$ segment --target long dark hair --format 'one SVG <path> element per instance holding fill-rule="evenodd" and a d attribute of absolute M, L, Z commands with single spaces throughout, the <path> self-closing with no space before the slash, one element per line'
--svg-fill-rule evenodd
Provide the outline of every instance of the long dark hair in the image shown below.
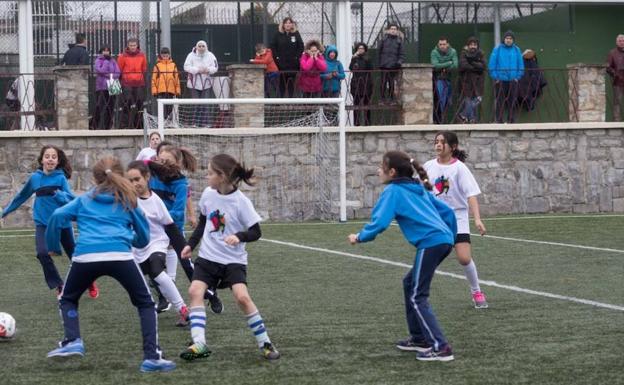
<path fill-rule="evenodd" d="M 415 170 L 418 175 L 418 179 L 427 190 L 432 190 L 433 187 L 429 181 L 427 173 L 423 167 L 419 163 L 404 152 L 400 151 L 389 151 L 384 154 L 382 163 L 385 171 L 395 168 L 398 178 L 412 178 Z"/>
<path fill-rule="evenodd" d="M 127 167 L 127 171 L 134 169 L 138 170 L 143 177 L 147 179 L 149 178 L 150 172 L 150 171 L 148 167 L 144 161 L 139 160 L 135 160 L 135 161 L 130 162 Z"/>
<path fill-rule="evenodd" d="M 436 139 L 439 136 L 443 136 L 445 143 L 448 144 L 452 151 L 452 156 L 463 162 L 468 158 L 467 152 L 458 148 L 459 144 L 458 138 L 455 132 L 449 131 L 439 131 L 435 136 Z"/>
<path fill-rule="evenodd" d="M 253 179 L 254 169 L 247 169 L 244 164 L 239 163 L 235 158 L 227 154 L 218 154 L 211 158 L 210 163 L 210 167 L 216 172 L 224 176 L 230 183 L 236 187 L 240 184 L 241 181 L 246 183 L 248 185 L 252 186 L 256 183 Z"/>
<path fill-rule="evenodd" d="M 46 150 L 51 149 L 55 150 L 57 154 L 58 163 L 55 169 L 61 169 L 64 173 L 67 179 L 70 179 L 72 174 L 72 168 L 68 159 L 64 151 L 56 146 L 52 145 L 44 145 L 41 149 L 39 155 L 37 159 L 38 166 L 37 167 L 38 169 L 43 170 L 43 157 Z"/>

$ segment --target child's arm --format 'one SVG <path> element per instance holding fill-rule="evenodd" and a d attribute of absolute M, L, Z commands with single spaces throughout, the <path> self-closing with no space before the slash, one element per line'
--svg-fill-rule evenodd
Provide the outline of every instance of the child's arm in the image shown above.
<path fill-rule="evenodd" d="M 259 223 L 253 225 L 246 231 L 237 232 L 236 234 L 227 236 L 224 240 L 227 245 L 234 246 L 242 242 L 252 242 L 256 241 L 261 238 L 261 231 Z"/>
<path fill-rule="evenodd" d="M 62 189 L 56 191 L 54 197 L 57 203 L 61 206 L 65 205 L 66 204 L 75 199 L 75 196 L 67 180 L 68 179 L 63 179 L 63 182 Z"/>
<path fill-rule="evenodd" d="M 468 202 L 469 208 L 474 218 L 475 224 L 479 232 L 482 236 L 486 234 L 486 228 L 481 220 L 478 200 L 476 195 L 468 197 Z"/>
<path fill-rule="evenodd" d="M 182 258 L 187 259 L 191 258 L 193 249 L 199 244 L 203 235 L 206 224 L 207 217 L 201 213 L 198 225 L 193 232 L 186 245 L 182 251 Z"/>
<path fill-rule="evenodd" d="M 374 240 L 377 235 L 389 227 L 395 215 L 395 202 L 390 189 L 386 188 L 373 209 L 370 222 L 364 226 L 358 234 L 352 234 L 348 236 L 350 243 L 367 242 Z"/>
<path fill-rule="evenodd" d="M 186 215 L 189 221 L 191 226 L 193 229 L 197 227 L 197 221 L 195 209 L 192 200 L 191 196 L 187 196 L 186 207 Z"/>
<path fill-rule="evenodd" d="M 187 244 L 185 239 L 181 232 L 173 222 L 163 226 L 166 234 L 169 237 L 170 243 L 173 248 L 178 256 L 182 259 L 182 254 L 184 249 Z"/>
<path fill-rule="evenodd" d="M 132 224 L 135 234 L 132 244 L 133 247 L 138 248 L 142 248 L 146 247 L 149 243 L 150 238 L 149 229 L 149 225 L 142 210 L 138 207 L 133 210 L 129 211 L 132 220 Z"/>
<path fill-rule="evenodd" d="M 6 217 L 10 213 L 20 207 L 25 201 L 29 199 L 34 192 L 32 185 L 32 175 L 24 185 L 20 191 L 6 207 L 2 211 L 2 218 Z"/>
<path fill-rule="evenodd" d="M 48 250 L 50 255 L 59 255 L 63 252 L 61 250 L 60 237 L 62 228 L 67 228 L 71 221 L 74 221 L 80 208 L 80 199 L 75 199 L 69 203 L 55 210 L 48 222 L 45 237 Z"/>
<path fill-rule="evenodd" d="M 183 231 L 186 207 L 188 188 L 186 181 L 183 183 L 175 183 L 174 186 L 175 200 L 169 212 L 174 221 L 178 224 L 182 224 L 180 230 Z"/>

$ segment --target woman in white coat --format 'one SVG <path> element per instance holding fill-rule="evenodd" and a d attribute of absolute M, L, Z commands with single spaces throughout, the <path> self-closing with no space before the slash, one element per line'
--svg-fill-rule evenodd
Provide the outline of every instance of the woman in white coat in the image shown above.
<path fill-rule="evenodd" d="M 218 68 L 217 60 L 213 53 L 208 50 L 206 42 L 200 39 L 196 44 L 192 51 L 188 54 L 184 64 L 184 69 L 187 73 L 187 87 L 191 92 L 191 98 L 215 98 L 215 94 L 213 88 L 213 83 L 214 79 L 210 76 L 217 72 Z M 214 115 L 217 110 L 217 105 L 196 105 L 192 120 L 192 124 L 200 127 L 211 127 L 215 116 Z"/>

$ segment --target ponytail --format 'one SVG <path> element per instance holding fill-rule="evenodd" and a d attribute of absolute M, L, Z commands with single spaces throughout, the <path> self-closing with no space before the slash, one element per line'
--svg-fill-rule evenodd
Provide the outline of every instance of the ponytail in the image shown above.
<path fill-rule="evenodd" d="M 399 151 L 389 151 L 384 154 L 383 159 L 383 165 L 387 170 L 391 169 L 395 169 L 397 177 L 402 178 L 413 178 L 414 172 L 415 170 L 417 173 L 419 182 L 428 190 L 432 190 L 433 186 L 429 181 L 427 173 L 421 165 L 415 160 L 409 157 L 405 152 Z"/>
<path fill-rule="evenodd" d="M 428 175 L 425 169 L 416 160 L 412 159 L 410 159 L 410 163 L 415 171 L 417 172 L 420 181 L 425 188 L 426 189 L 430 191 L 433 189 L 433 186 L 429 181 Z"/>
<path fill-rule="evenodd" d="M 173 155 L 176 161 L 181 167 L 181 169 L 186 170 L 191 172 L 195 172 L 197 168 L 197 159 L 191 152 L 188 148 L 183 147 L 179 147 L 172 145 L 167 142 L 162 142 L 157 148 L 157 157 L 163 152 L 167 152 Z"/>
<path fill-rule="evenodd" d="M 253 168 L 249 169 L 245 168 L 244 164 L 237 163 L 236 167 L 233 174 L 233 183 L 236 187 L 241 181 L 252 187 L 255 183 L 255 180 L 253 180 L 254 170 Z"/>
<path fill-rule="evenodd" d="M 95 193 L 112 193 L 114 197 L 115 202 L 121 204 L 125 210 L 130 210 L 137 207 L 137 198 L 135 190 L 133 186 L 124 176 L 124 171 L 118 158 L 112 157 L 106 157 L 99 160 L 93 168 L 93 176 L 96 183 Z"/>
<path fill-rule="evenodd" d="M 210 167 L 215 171 L 225 176 L 230 183 L 236 187 L 240 184 L 241 181 L 250 186 L 255 185 L 254 176 L 254 168 L 248 169 L 231 156 L 227 154 L 217 154 L 210 161 Z"/>
<path fill-rule="evenodd" d="M 441 135 L 444 139 L 445 143 L 449 145 L 452 150 L 452 156 L 457 159 L 464 163 L 468 156 L 467 152 L 459 149 L 459 143 L 458 138 L 455 132 L 449 131 L 439 131 L 435 136 L 436 139 Z"/>
<path fill-rule="evenodd" d="M 182 177 L 180 168 L 176 165 L 168 162 L 157 161 L 148 161 L 145 163 L 151 174 L 154 175 L 164 183 L 169 183 L 173 181 Z"/>

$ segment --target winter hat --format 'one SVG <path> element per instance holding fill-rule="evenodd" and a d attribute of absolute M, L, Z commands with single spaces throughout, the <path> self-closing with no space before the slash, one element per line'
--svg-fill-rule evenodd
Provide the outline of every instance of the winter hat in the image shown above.
<path fill-rule="evenodd" d="M 160 50 L 160 54 L 169 54 L 171 53 L 169 48 L 167 47 L 162 47 Z"/>
<path fill-rule="evenodd" d="M 509 30 L 505 32 L 503 36 L 503 40 L 504 39 L 507 37 L 511 37 L 515 42 L 515 37 L 514 33 L 510 30 Z"/>

